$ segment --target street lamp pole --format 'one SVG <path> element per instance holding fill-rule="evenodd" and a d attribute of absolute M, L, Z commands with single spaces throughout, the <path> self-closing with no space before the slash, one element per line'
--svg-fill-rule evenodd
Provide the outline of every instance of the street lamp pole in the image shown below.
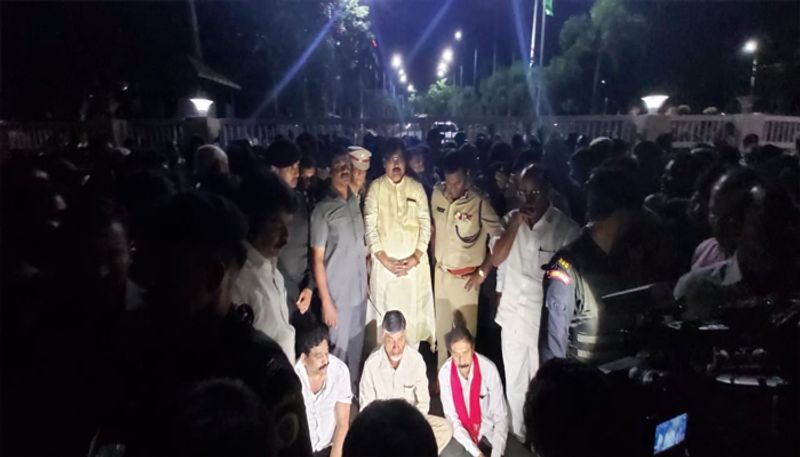
<path fill-rule="evenodd" d="M 754 97 L 756 78 L 757 74 L 758 60 L 758 42 L 754 39 L 750 39 L 744 44 L 743 49 L 744 52 L 753 56 L 752 61 L 751 73 L 750 82 L 750 96 Z"/>
<path fill-rule="evenodd" d="M 477 69 L 478 53 L 478 49 L 477 44 L 474 51 L 473 66 L 473 85 L 476 89 L 477 87 Z"/>
<path fill-rule="evenodd" d="M 529 55 L 529 68 L 533 68 L 535 61 L 536 34 L 537 19 L 540 0 L 534 0 L 534 8 L 533 13 L 531 35 L 531 39 Z"/>

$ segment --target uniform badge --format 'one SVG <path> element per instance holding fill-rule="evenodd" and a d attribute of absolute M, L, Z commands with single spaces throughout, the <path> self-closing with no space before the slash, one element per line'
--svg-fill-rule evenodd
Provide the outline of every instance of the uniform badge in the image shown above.
<path fill-rule="evenodd" d="M 455 217 L 457 221 L 463 221 L 470 222 L 472 218 L 473 215 L 465 212 L 458 211 L 457 213 L 456 211 Z"/>
<path fill-rule="evenodd" d="M 557 269 L 553 269 L 547 271 L 546 275 L 548 279 L 553 279 L 557 280 L 561 282 L 565 285 L 571 284 L 572 280 L 569 275 L 562 271 Z"/>
<path fill-rule="evenodd" d="M 566 270 L 568 270 L 570 267 L 571 266 L 569 262 L 568 262 L 562 258 L 559 258 L 557 262 L 559 266 Z"/>

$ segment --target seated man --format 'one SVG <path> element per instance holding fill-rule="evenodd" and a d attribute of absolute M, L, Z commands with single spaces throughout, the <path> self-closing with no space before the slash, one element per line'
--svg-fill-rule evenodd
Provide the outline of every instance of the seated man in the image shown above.
<path fill-rule="evenodd" d="M 467 329 L 457 325 L 445 338 L 451 356 L 440 369 L 438 376 L 441 392 L 441 400 L 445 416 L 453 428 L 454 438 L 444 451 L 444 455 L 463 455 L 501 457 L 505 451 L 508 432 L 508 410 L 499 373 L 494 363 L 474 351 L 474 339 Z"/>
<path fill-rule="evenodd" d="M 327 326 L 315 325 L 301 334 L 298 347 L 301 354 L 295 366 L 295 371 L 301 382 L 304 401 L 307 414 L 311 443 L 315 457 L 341 457 L 344 439 L 348 431 L 352 395 L 348 368 L 342 361 L 329 353 L 329 340 Z"/>
<path fill-rule="evenodd" d="M 452 437 L 452 430 L 445 419 L 429 414 L 430 398 L 425 364 L 421 354 L 406 344 L 406 321 L 401 311 L 393 310 L 385 314 L 382 325 L 383 333 L 383 344 L 366 359 L 359 389 L 359 403 L 362 411 L 371 403 L 376 400 L 403 399 L 416 408 L 425 416 L 434 432 L 439 452 L 443 450 Z"/>

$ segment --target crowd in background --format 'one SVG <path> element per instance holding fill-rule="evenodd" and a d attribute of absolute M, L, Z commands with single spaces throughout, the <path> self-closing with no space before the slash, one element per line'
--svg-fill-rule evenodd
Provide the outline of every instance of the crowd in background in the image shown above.
<path fill-rule="evenodd" d="M 597 373 L 560 351 L 563 342 L 535 346 L 535 366 L 510 390 L 506 348 L 472 358 L 476 343 L 491 338 L 497 307 L 513 286 L 496 284 L 514 274 L 513 258 L 498 263 L 493 255 L 517 213 L 556 210 L 575 225 L 574 234 L 552 248 L 558 252 L 586 230 L 603 230 L 619 221 L 610 216 L 622 208 L 636 211 L 637 225 L 614 236 L 626 238 L 628 274 L 641 276 L 640 284 L 661 281 L 677 285 L 674 294 L 685 303 L 685 318 L 704 319 L 715 312 L 711 302 L 726 300 L 712 287 L 731 285 L 721 265 L 737 264 L 736 295 L 797 298 L 800 273 L 800 164 L 797 151 L 784 151 L 749 135 L 741 145 L 701 144 L 690 150 L 674 150 L 668 135 L 635 144 L 616 139 L 540 133 L 503 138 L 459 133 L 447 141 L 436 129 L 424 138 L 386 138 L 368 133 L 359 146 L 342 137 L 302 134 L 263 146 L 238 139 L 224 149 L 194 137 L 185 149 L 142 150 L 92 142 L 43 155 L 10 158 L 2 166 L 2 443 L 4 455 L 308 455 L 327 449 L 333 455 L 435 455 L 445 447 L 425 405 L 370 399 L 354 419 L 340 407 L 326 438 L 315 426 L 311 406 L 337 373 L 344 379 L 336 405 L 363 399 L 365 360 L 380 344 L 392 361 L 388 342 L 401 331 L 404 339 L 396 357 L 424 354 L 431 392 L 446 398 L 462 364 L 455 348 L 467 341 L 464 379 L 473 379 L 477 359 L 485 382 L 498 384 L 501 392 L 485 410 L 510 407 L 515 418 L 487 444 L 465 426 L 476 409 L 441 399 L 448 428 L 469 455 L 502 455 L 508 431 L 541 456 L 578 455 L 588 450 L 562 436 L 577 420 L 563 412 L 571 407 L 588 409 L 578 422 L 593 425 L 597 444 L 605 432 L 608 449 L 591 451 L 619 455 L 620 448 L 597 412 L 611 407 Z M 485 220 L 479 239 L 459 238 L 481 252 L 478 262 L 449 266 L 429 240 L 439 240 L 436 197 L 453 201 L 475 194 L 488 204 L 476 214 L 458 212 L 458 221 Z M 460 323 L 439 311 L 452 276 L 480 296 Z M 392 216 L 393 205 L 414 205 L 413 219 Z M 540 318 L 543 333 L 560 328 L 551 313 Z M 560 274 L 554 265 L 550 276 L 568 285 L 576 278 Z M 543 305 L 551 309 L 556 292 L 543 291 Z M 544 280 L 543 262 L 527 264 Z M 452 359 L 453 374 L 439 370 Z M 323 386 L 314 387 L 314 374 L 322 376 Z M 406 240 L 404 230 L 422 235 Z M 548 201 L 532 204 L 545 191 Z M 559 267 L 571 275 L 566 259 Z"/>

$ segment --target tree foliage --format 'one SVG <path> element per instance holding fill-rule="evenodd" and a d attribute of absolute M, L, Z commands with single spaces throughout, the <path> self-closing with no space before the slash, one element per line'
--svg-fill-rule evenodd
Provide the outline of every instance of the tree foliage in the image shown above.
<path fill-rule="evenodd" d="M 523 116 L 531 114 L 533 105 L 527 80 L 528 76 L 527 70 L 522 63 L 516 63 L 509 67 L 500 68 L 492 75 L 480 82 L 478 91 L 472 86 L 458 87 L 447 83 L 446 79 L 441 79 L 431 85 L 425 93 L 414 98 L 414 107 L 417 112 L 437 117 L 443 117 L 474 118 L 484 116 Z"/>
<path fill-rule="evenodd" d="M 601 97 L 612 95 L 623 104 L 639 94 L 643 82 L 636 77 L 645 52 L 644 44 L 648 28 L 645 18 L 640 14 L 631 12 L 623 0 L 598 0 L 587 14 L 573 16 L 565 22 L 559 37 L 560 54 L 551 60 L 544 72 L 548 96 L 552 103 L 552 109 L 557 112 L 576 113 L 599 112 Z M 601 80 L 608 81 L 601 89 Z"/>
<path fill-rule="evenodd" d="M 324 114 L 358 116 L 362 94 L 361 82 L 369 78 L 367 74 L 374 63 L 371 51 L 372 36 L 369 20 L 369 7 L 356 0 L 248 0 L 240 2 L 200 5 L 207 16 L 224 15 L 227 21 L 205 20 L 213 27 L 201 31 L 206 61 L 242 85 L 244 90 L 237 98 L 240 113 L 251 114 L 274 89 L 286 78 L 286 84 L 261 114 L 295 117 L 320 117 Z M 300 60 L 328 26 L 328 30 L 305 60 Z"/>

